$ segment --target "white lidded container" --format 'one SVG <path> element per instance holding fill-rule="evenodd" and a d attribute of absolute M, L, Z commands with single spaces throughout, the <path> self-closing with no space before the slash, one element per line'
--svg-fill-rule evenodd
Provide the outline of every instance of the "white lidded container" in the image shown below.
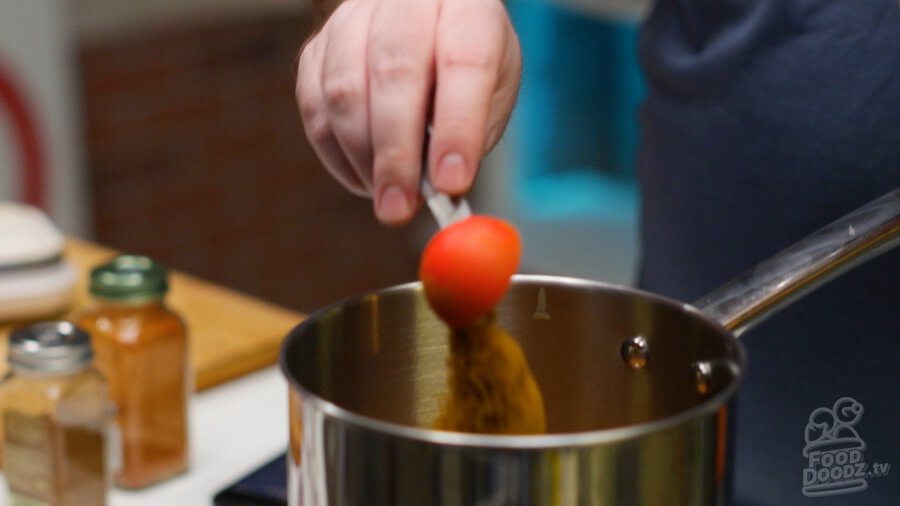
<path fill-rule="evenodd" d="M 0 322 L 29 320 L 59 314 L 71 305 L 76 277 L 74 267 L 63 259 L 64 238 L 60 231 L 40 209 L 29 205 L 0 201 Z"/>

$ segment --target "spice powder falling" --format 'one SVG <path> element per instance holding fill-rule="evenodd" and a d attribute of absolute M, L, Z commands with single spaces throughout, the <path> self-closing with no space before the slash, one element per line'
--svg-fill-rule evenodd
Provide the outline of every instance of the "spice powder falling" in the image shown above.
<path fill-rule="evenodd" d="M 468 329 L 449 332 L 450 349 L 448 391 L 433 427 L 440 430 L 487 434 L 538 434 L 546 432 L 546 424 L 543 400 L 539 389 L 520 346 L 510 335 L 497 325 L 493 315 L 484 321 Z"/>
<path fill-rule="evenodd" d="M 494 308 L 506 293 L 511 277 L 517 269 L 521 253 L 521 240 L 515 228 L 506 221 L 486 216 L 471 216 L 438 232 L 427 245 L 421 259 L 419 272 L 429 304 L 449 326 L 448 339 L 450 345 L 448 391 L 433 427 L 440 430 L 489 434 L 534 434 L 546 432 L 544 404 L 540 391 L 519 344 L 497 324 Z"/>

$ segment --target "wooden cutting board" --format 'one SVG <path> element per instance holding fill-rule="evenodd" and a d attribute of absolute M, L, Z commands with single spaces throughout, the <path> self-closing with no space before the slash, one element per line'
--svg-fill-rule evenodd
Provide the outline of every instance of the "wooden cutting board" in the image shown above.
<path fill-rule="evenodd" d="M 167 297 L 168 304 L 185 319 L 188 325 L 191 360 L 197 390 L 202 390 L 276 363 L 282 339 L 289 330 L 303 320 L 304 315 L 173 270 L 170 276 L 170 291 Z M 89 304 L 88 274 L 91 269 L 115 256 L 116 252 L 89 242 L 70 238 L 66 244 L 65 259 L 73 264 L 78 272 L 78 281 L 75 288 L 75 302 L 62 318 L 71 317 Z M 15 325 L 0 325 L 0 375 L 6 372 L 6 356 L 8 331 Z"/>

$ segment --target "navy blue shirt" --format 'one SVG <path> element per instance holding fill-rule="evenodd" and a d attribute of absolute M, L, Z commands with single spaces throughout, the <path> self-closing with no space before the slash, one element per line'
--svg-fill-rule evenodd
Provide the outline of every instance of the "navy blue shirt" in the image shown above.
<path fill-rule="evenodd" d="M 643 195 L 641 284 L 644 288 L 691 302 L 753 265 L 844 214 L 900 186 L 900 4 L 895 0 L 659 0 L 641 31 L 640 51 L 649 93 L 640 113 L 642 140 L 637 169 Z M 749 361 L 748 374 L 737 400 L 734 503 L 745 505 L 900 505 L 900 251 L 893 251 L 823 287 L 744 336 Z M 864 462 L 897 466 L 885 476 L 866 478 L 866 489 L 825 497 L 807 497 L 810 461 L 804 454 L 806 426 L 814 409 L 829 408 L 842 397 L 851 397 L 865 410 L 852 428 L 865 443 Z"/>

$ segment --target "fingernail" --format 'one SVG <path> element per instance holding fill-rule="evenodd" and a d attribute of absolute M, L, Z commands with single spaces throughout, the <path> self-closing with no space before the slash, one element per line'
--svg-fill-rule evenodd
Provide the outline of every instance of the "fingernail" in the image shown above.
<path fill-rule="evenodd" d="M 380 220 L 387 223 L 396 223 L 405 221 L 408 217 L 410 210 L 409 200 L 402 188 L 396 185 L 388 185 L 382 192 L 377 204 L 377 215 Z"/>
<path fill-rule="evenodd" d="M 454 152 L 443 157 L 438 166 L 433 182 L 436 187 L 444 191 L 459 192 L 465 190 L 466 181 L 465 164 L 465 160 L 462 155 Z"/>

